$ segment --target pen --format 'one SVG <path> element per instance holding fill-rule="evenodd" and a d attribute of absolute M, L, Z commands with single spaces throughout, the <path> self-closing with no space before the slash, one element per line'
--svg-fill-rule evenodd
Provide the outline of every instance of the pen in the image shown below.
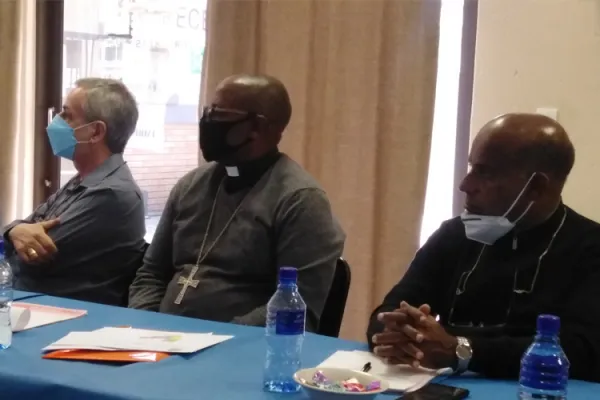
<path fill-rule="evenodd" d="M 372 363 L 368 362 L 363 366 L 362 371 L 363 372 L 369 372 L 371 369 L 371 364 Z"/>

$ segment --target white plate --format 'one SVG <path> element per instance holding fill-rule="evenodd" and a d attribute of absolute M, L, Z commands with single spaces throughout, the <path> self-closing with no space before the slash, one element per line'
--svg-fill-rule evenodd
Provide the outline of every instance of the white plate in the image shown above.
<path fill-rule="evenodd" d="M 386 391 L 389 387 L 388 383 L 368 373 L 342 368 L 308 368 L 297 371 L 294 376 L 295 381 L 300 384 L 310 399 L 315 400 L 331 400 L 344 399 L 348 400 L 351 397 L 358 397 L 362 400 L 368 400 L 375 399 L 378 394 Z M 338 382 L 354 378 L 360 383 L 365 386 L 374 381 L 380 381 L 380 389 L 369 392 L 337 392 L 313 386 L 310 383 L 316 371 L 321 371 L 328 379 Z"/>

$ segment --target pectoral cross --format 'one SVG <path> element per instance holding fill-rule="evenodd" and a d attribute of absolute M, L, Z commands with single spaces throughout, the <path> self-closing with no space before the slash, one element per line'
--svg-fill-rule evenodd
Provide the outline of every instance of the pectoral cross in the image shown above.
<path fill-rule="evenodd" d="M 182 301 L 186 291 L 187 291 L 188 287 L 197 288 L 198 284 L 199 284 L 199 280 L 195 280 L 193 279 L 199 268 L 198 266 L 194 266 L 190 273 L 189 277 L 179 277 L 178 284 L 183 286 L 180 292 L 173 303 L 180 305 Z"/>

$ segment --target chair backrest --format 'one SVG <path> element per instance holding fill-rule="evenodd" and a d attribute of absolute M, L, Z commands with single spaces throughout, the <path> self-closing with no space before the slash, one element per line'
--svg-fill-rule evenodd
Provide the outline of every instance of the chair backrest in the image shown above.
<path fill-rule="evenodd" d="M 332 337 L 338 337 L 348 296 L 351 280 L 351 273 L 349 265 L 343 258 L 339 258 L 337 262 L 333 280 L 321 317 L 318 332 L 319 334 Z"/>

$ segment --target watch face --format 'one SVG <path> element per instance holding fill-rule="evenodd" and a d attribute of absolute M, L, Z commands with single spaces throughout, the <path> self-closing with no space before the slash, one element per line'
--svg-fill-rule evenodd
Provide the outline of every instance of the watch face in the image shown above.
<path fill-rule="evenodd" d="M 470 359 L 472 355 L 472 350 L 469 346 L 459 345 L 456 350 L 457 357 L 463 360 Z"/>

